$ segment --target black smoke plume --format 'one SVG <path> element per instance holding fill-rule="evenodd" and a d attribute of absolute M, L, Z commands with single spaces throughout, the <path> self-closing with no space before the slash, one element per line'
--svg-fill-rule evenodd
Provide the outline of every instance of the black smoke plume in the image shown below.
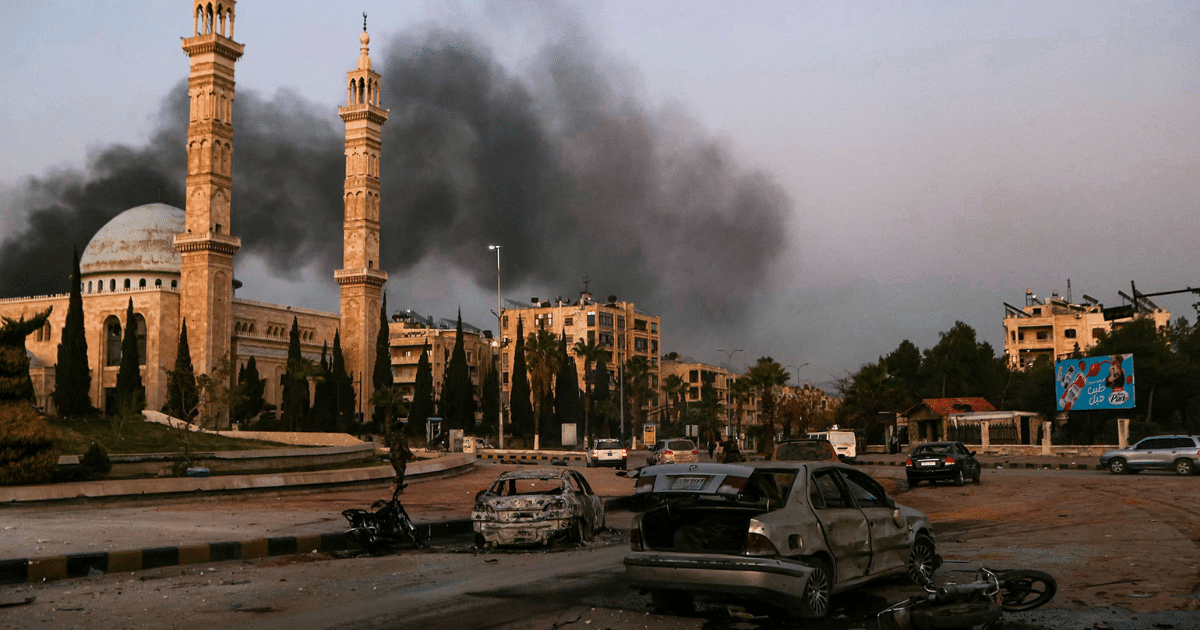
<path fill-rule="evenodd" d="M 540 286 L 545 297 L 576 297 L 586 275 L 600 298 L 613 292 L 675 322 L 733 323 L 733 314 L 769 283 L 768 269 L 784 247 L 784 228 L 791 201 L 767 175 L 740 169 L 723 146 L 685 118 L 648 110 L 599 64 L 593 51 L 559 45 L 546 46 L 532 70 L 539 83 L 523 82 L 496 62 L 485 45 L 463 33 L 437 30 L 399 37 L 373 56 L 383 77 L 383 105 L 391 110 L 383 139 L 381 264 L 396 282 L 406 282 L 405 272 L 427 258 L 466 270 L 482 288 L 494 282 L 494 258 L 485 245 L 503 243 L 505 276 L 511 285 Z M 307 266 L 340 269 L 343 171 L 342 127 L 331 107 L 314 105 L 287 91 L 267 101 L 241 85 L 235 103 L 233 232 L 244 240 L 240 256 L 260 257 L 273 273 L 293 279 Z M 159 130 L 145 148 L 113 147 L 93 155 L 85 172 L 57 172 L 26 182 L 18 196 L 17 227 L 0 249 L 0 293 L 6 296 L 65 291 L 71 243 L 83 245 L 100 226 L 125 208 L 158 200 L 182 205 L 188 101 L 181 82 L 164 104 Z"/>

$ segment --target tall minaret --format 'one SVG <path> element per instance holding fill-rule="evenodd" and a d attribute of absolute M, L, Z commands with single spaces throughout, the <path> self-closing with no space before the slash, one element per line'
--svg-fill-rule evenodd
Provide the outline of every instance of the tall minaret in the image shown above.
<path fill-rule="evenodd" d="M 356 384 L 357 410 L 367 410 L 373 390 L 371 379 L 375 357 L 374 347 L 379 325 L 382 288 L 388 275 L 379 268 L 379 234 L 381 129 L 388 116 L 388 111 L 379 107 L 380 75 L 372 70 L 368 49 L 369 40 L 364 13 L 364 27 L 360 39 L 361 46 L 356 69 L 348 73 L 348 105 L 338 108 L 345 125 L 346 176 L 344 186 L 344 252 L 343 269 L 335 271 L 335 279 L 340 284 L 341 338 L 346 367 Z"/>
<path fill-rule="evenodd" d="M 187 322 L 193 363 L 197 373 L 208 373 L 221 358 L 229 355 L 232 335 L 233 257 L 240 247 L 240 239 L 230 234 L 231 162 L 233 136 L 232 107 L 234 96 L 234 64 L 243 54 L 244 46 L 233 41 L 235 0 L 193 0 L 194 35 L 182 39 L 182 48 L 190 58 L 189 92 L 190 114 L 187 143 L 188 173 L 186 180 L 186 232 L 175 236 L 174 244 L 181 253 L 180 319 Z"/>

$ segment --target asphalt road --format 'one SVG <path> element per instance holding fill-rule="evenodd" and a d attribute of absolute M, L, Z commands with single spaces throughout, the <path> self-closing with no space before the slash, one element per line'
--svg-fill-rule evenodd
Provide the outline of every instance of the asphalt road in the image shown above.
<path fill-rule="evenodd" d="M 802 624 L 755 617 L 756 611 L 704 605 L 690 618 L 665 617 L 650 612 L 646 598 L 624 586 L 622 563 L 630 514 L 618 512 L 608 519 L 614 530 L 586 547 L 530 552 L 476 553 L 467 539 L 447 541 L 439 548 L 380 557 L 339 558 L 315 554 L 192 566 L 0 588 L 0 604 L 36 597 L 32 603 L 0 610 L 0 628 L 438 628 L 650 628 L 874 628 L 874 611 L 916 592 L 900 579 L 882 583 L 835 598 L 832 618 L 823 622 Z M 1200 581 L 1200 478 L 1154 473 L 1120 477 L 1094 471 L 986 470 L 981 485 L 906 488 L 901 467 L 868 468 L 901 502 L 926 511 L 935 523 L 940 552 L 952 562 L 939 572 L 938 581 L 966 581 L 980 562 L 994 568 L 1035 568 L 1051 572 L 1059 581 L 1059 595 L 1045 608 L 1005 618 L 1007 629 L 1197 628 Z M 446 509 L 461 502 L 456 493 L 473 493 L 465 479 L 436 488 L 414 483 L 405 501 L 421 510 Z M 600 492 L 619 490 L 631 483 L 608 470 L 586 470 Z M 278 501 L 288 504 L 328 505 L 330 497 L 315 495 Z M 486 465 L 476 476 L 484 480 L 499 471 Z M 340 510 L 344 497 L 326 509 Z"/>

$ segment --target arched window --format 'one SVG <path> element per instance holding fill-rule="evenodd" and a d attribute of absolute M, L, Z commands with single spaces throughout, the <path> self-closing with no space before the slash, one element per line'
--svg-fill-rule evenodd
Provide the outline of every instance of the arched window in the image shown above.
<path fill-rule="evenodd" d="M 138 362 L 139 366 L 145 366 L 147 362 L 146 357 L 147 331 L 145 318 L 140 313 L 135 313 L 134 318 L 135 328 L 137 337 L 138 353 Z"/>
<path fill-rule="evenodd" d="M 155 285 L 153 285 L 157 288 L 162 286 L 162 280 L 160 279 L 155 279 Z"/>
<path fill-rule="evenodd" d="M 131 281 L 129 278 L 125 278 L 127 279 L 124 279 L 123 288 L 128 291 L 131 287 Z"/>
<path fill-rule="evenodd" d="M 171 283 L 171 287 L 172 289 L 176 289 L 177 287 L 177 280 L 172 280 Z"/>
<path fill-rule="evenodd" d="M 92 293 L 93 287 L 93 282 L 89 280 L 87 287 L 87 292 L 88 294 Z"/>
<path fill-rule="evenodd" d="M 139 281 L 139 288 L 146 288 L 147 284 L 147 283 L 145 278 L 141 278 Z"/>
<path fill-rule="evenodd" d="M 116 282 L 115 278 L 110 280 L 109 288 L 110 292 L 115 292 L 116 290 Z"/>
<path fill-rule="evenodd" d="M 115 316 L 110 316 L 104 320 L 105 358 L 104 364 L 107 366 L 115 366 L 119 365 L 121 356 L 122 327 L 119 319 Z"/>

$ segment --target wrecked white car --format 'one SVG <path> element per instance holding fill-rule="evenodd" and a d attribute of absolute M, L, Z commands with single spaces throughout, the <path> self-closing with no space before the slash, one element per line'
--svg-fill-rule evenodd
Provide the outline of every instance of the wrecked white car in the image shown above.
<path fill-rule="evenodd" d="M 598 531 L 605 528 L 604 503 L 593 491 L 584 477 L 576 471 L 562 468 L 534 468 L 507 472 L 500 475 L 490 487 L 477 495 L 472 517 L 477 545 L 543 545 L 559 541 L 586 542 Z"/>
<path fill-rule="evenodd" d="M 814 462 L 768 461 L 739 464 L 673 464 L 643 468 L 635 484 L 635 495 L 642 495 L 653 508 L 636 516 L 624 565 L 632 587 L 650 593 L 656 608 L 675 615 L 691 613 L 696 596 L 766 602 L 801 617 L 821 617 L 828 612 L 831 595 L 884 576 L 907 573 L 915 580 L 930 576 L 941 560 L 936 554 L 929 519 L 919 511 L 899 505 L 870 476 L 847 465 L 826 461 Z"/>

